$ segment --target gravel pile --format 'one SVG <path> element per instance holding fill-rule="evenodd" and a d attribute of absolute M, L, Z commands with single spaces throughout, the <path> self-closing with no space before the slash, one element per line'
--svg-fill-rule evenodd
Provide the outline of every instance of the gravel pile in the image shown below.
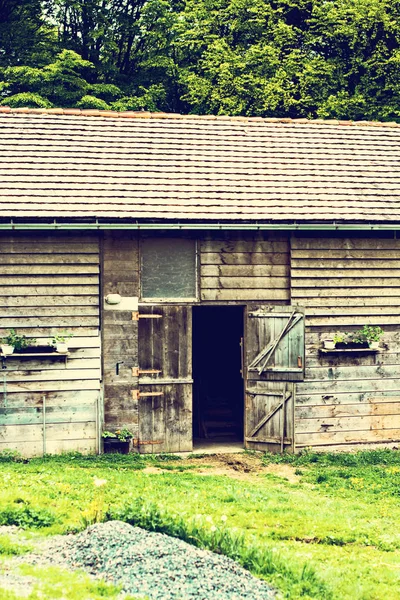
<path fill-rule="evenodd" d="M 198 549 L 182 541 L 163 534 L 149 532 L 119 521 L 111 521 L 106 523 L 93 525 L 82 533 L 64 538 L 60 537 L 47 547 L 41 557 L 69 568 L 80 568 L 92 575 L 122 586 L 124 592 L 142 597 L 148 596 L 151 600 L 217 600 L 272 600 L 276 593 L 264 582 L 254 577 L 231 559 Z"/>

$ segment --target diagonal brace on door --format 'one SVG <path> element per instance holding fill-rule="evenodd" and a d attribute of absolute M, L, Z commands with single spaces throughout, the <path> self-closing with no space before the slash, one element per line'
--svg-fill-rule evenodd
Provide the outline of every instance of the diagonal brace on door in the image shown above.
<path fill-rule="evenodd" d="M 283 394 L 281 401 L 270 410 L 268 414 L 264 416 L 261 420 L 253 429 L 248 435 L 249 439 L 250 438 L 254 437 L 257 432 L 267 423 L 278 410 L 284 406 L 288 399 L 292 396 L 292 392 L 287 392 Z"/>
<path fill-rule="evenodd" d="M 273 355 L 279 343 L 299 321 L 303 318 L 303 314 L 296 314 L 295 310 L 290 315 L 288 320 L 285 326 L 276 338 L 269 343 L 267 347 L 262 350 L 254 359 L 249 366 L 249 371 L 257 371 L 261 375 L 264 371 L 269 361 Z M 265 361 L 258 367 L 256 366 L 264 360 Z"/>

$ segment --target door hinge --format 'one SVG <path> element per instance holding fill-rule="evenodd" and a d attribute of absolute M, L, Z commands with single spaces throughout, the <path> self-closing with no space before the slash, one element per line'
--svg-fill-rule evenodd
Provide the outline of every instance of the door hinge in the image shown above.
<path fill-rule="evenodd" d="M 140 314 L 139 312 L 135 311 L 133 312 L 132 313 L 132 320 L 137 321 L 140 319 L 148 318 L 149 319 L 159 319 L 163 317 L 163 315 L 159 314 Z"/>
<path fill-rule="evenodd" d="M 136 401 L 143 397 L 150 397 L 163 396 L 164 392 L 161 391 L 157 392 L 141 392 L 138 390 L 131 390 L 131 392 L 132 400 Z"/>

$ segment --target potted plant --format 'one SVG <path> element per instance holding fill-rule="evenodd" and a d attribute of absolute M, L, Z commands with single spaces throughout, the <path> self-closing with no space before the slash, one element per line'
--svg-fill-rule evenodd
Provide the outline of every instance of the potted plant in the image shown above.
<path fill-rule="evenodd" d="M 346 347 L 348 343 L 348 333 L 344 333 L 336 332 L 333 338 L 334 346 L 335 348 L 340 349 L 346 348 Z"/>
<path fill-rule="evenodd" d="M 55 345 L 56 352 L 64 354 L 68 352 L 68 340 L 73 337 L 72 333 L 65 332 L 61 332 L 58 334 L 54 335 L 51 342 L 54 347 Z"/>
<path fill-rule="evenodd" d="M 323 341 L 325 350 L 326 349 L 335 349 L 335 344 L 334 337 L 332 336 L 327 338 L 326 337 Z"/>
<path fill-rule="evenodd" d="M 25 351 L 36 342 L 36 338 L 28 338 L 24 335 L 18 335 L 14 329 L 10 329 L 8 335 L 2 338 L 1 339 L 1 348 L 2 354 L 6 356 L 11 354 L 15 351 L 18 353 Z"/>
<path fill-rule="evenodd" d="M 364 325 L 363 329 L 358 332 L 368 343 L 371 349 L 378 349 L 380 340 L 384 332 L 380 326 L 376 326 Z"/>
<path fill-rule="evenodd" d="M 128 454 L 129 450 L 130 442 L 133 436 L 132 432 L 126 429 L 119 429 L 114 432 L 106 431 L 103 432 L 102 435 L 104 442 L 104 453 L 115 453 Z"/>

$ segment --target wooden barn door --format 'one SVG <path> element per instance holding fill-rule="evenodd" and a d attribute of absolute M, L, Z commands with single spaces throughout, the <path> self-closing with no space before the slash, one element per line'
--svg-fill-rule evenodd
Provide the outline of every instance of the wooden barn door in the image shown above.
<path fill-rule="evenodd" d="M 139 451 L 145 453 L 192 451 L 192 314 L 190 306 L 139 306 L 139 390 L 138 397 Z"/>
<path fill-rule="evenodd" d="M 262 307 L 256 311 L 246 310 L 245 323 L 245 392 L 246 396 L 245 411 L 245 448 L 278 452 L 286 450 L 294 451 L 294 418 L 295 382 L 304 379 L 304 315 L 292 307 Z"/>

